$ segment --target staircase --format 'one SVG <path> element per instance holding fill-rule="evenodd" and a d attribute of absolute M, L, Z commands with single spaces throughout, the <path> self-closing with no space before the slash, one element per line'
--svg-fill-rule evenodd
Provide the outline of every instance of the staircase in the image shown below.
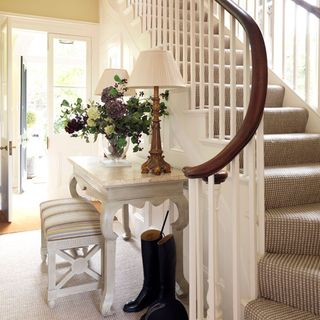
<path fill-rule="evenodd" d="M 290 319 L 313 320 L 320 319 L 320 179 L 320 134 L 311 134 L 305 132 L 309 112 L 302 108 L 287 107 L 279 105 L 272 108 L 265 108 L 265 132 L 264 136 L 265 156 L 265 237 L 266 253 L 258 265 L 259 293 L 260 298 L 250 302 L 245 309 L 245 320 L 263 319 L 273 320 Z"/>
<path fill-rule="evenodd" d="M 264 113 L 264 133 L 265 167 L 264 171 L 265 187 L 265 254 L 258 263 L 258 298 L 245 305 L 244 320 L 320 320 L 320 134 L 306 133 L 308 112 L 305 108 L 283 105 L 285 90 L 282 86 L 269 84 L 268 88 Z M 190 37 L 192 29 L 188 20 L 186 26 L 188 31 L 186 39 L 187 43 L 183 43 L 183 35 L 173 39 L 172 50 L 183 74 L 185 72 L 185 79 L 194 86 L 195 97 L 190 108 L 195 110 L 212 108 L 213 112 L 213 139 L 220 135 L 221 119 L 225 120 L 223 127 L 227 138 L 232 132 L 230 121 L 232 111 L 230 94 L 231 78 L 230 38 L 226 33 L 224 43 L 225 106 L 223 118 L 219 117 L 221 111 L 219 107 L 219 74 L 221 70 L 219 64 L 219 25 L 214 24 L 214 48 L 213 61 L 214 92 L 213 107 L 209 103 L 209 56 L 208 52 L 209 40 L 208 12 L 195 13 L 195 66 L 190 65 L 192 45 Z M 235 108 L 236 112 L 236 129 L 240 128 L 244 112 L 243 104 L 244 98 L 244 54 L 239 46 L 236 51 L 235 64 L 236 72 L 235 76 L 236 88 Z M 179 9 L 181 21 L 175 20 L 174 27 L 182 27 L 183 23 L 182 4 Z M 202 41 L 199 33 L 201 16 L 204 20 L 203 26 L 204 34 Z M 183 60 L 184 49 L 188 62 L 185 67 Z M 193 81 L 190 73 L 191 68 L 195 68 Z M 204 47 L 203 54 L 200 50 L 200 44 Z M 187 17 L 191 16 L 188 5 Z M 201 98 L 201 90 L 205 92 Z M 243 166 L 243 158 L 239 166 Z M 208 314 L 207 319 L 212 320 Z M 157 43 L 153 39 L 151 43 Z M 233 320 L 239 320 L 234 316 Z"/>

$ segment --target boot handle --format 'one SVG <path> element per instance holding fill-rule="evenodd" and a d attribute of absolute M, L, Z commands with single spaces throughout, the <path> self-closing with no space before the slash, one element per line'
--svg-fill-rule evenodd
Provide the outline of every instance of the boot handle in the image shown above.
<path fill-rule="evenodd" d="M 169 210 L 167 210 L 165 218 L 161 229 L 160 234 L 161 236 L 165 236 L 164 235 L 163 231 L 167 220 L 169 214 Z"/>

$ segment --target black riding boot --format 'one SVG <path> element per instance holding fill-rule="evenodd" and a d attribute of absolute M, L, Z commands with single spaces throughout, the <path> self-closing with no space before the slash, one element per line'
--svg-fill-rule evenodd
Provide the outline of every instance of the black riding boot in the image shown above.
<path fill-rule="evenodd" d="M 159 294 L 160 285 L 159 274 L 158 242 L 162 237 L 159 230 L 147 230 L 141 234 L 141 247 L 143 267 L 144 281 L 142 289 L 139 294 L 135 300 L 130 301 L 123 306 L 123 311 L 128 312 L 138 312 L 152 304 L 157 298 Z"/>
<path fill-rule="evenodd" d="M 182 303 L 175 298 L 175 279 L 176 257 L 176 250 L 173 235 L 169 234 L 158 242 L 159 261 L 160 269 L 160 293 L 157 301 L 150 306 L 146 314 L 142 316 L 141 320 L 188 320 L 188 315 Z"/>

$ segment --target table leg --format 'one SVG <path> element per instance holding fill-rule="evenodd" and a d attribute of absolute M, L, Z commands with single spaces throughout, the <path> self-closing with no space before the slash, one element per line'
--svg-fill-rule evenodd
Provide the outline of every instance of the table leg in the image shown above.
<path fill-rule="evenodd" d="M 101 216 L 101 228 L 103 235 L 105 239 L 104 256 L 104 264 L 103 273 L 104 281 L 102 297 L 101 304 L 101 312 L 103 316 L 111 315 L 114 314 L 113 307 L 115 280 L 115 263 L 116 243 L 117 235 L 113 231 L 113 218 L 117 211 L 121 208 L 121 204 L 113 203 L 103 203 L 103 213 Z"/>
<path fill-rule="evenodd" d="M 79 195 L 77 189 L 77 183 L 78 185 L 77 181 L 75 177 L 71 177 L 70 181 L 69 182 L 69 190 L 72 197 L 72 198 L 85 199 L 85 198 Z"/>
<path fill-rule="evenodd" d="M 183 230 L 188 224 L 188 219 L 189 215 L 188 208 L 188 200 L 183 196 L 171 198 L 170 199 L 177 207 L 179 214 L 178 218 L 172 225 L 172 232 L 174 236 L 176 245 L 176 256 L 177 260 L 176 267 L 176 281 L 179 287 L 179 290 L 177 290 L 177 295 L 180 297 L 187 295 L 189 291 L 189 285 L 187 281 L 184 276 L 183 269 Z"/>
<path fill-rule="evenodd" d="M 122 218 L 123 226 L 124 230 L 123 239 L 127 241 L 131 239 L 131 232 L 129 224 L 129 208 L 128 204 L 124 204 L 122 208 Z"/>

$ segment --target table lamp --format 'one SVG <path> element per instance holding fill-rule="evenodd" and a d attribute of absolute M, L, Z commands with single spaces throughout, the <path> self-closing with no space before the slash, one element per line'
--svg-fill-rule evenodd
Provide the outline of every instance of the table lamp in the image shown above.
<path fill-rule="evenodd" d="M 128 87 L 143 89 L 142 88 L 154 88 L 152 112 L 151 136 L 152 134 L 151 147 L 149 153 L 148 160 L 141 165 L 141 173 L 148 173 L 150 172 L 156 175 L 160 175 L 162 173 L 171 173 L 171 167 L 164 159 L 161 143 L 160 128 L 160 120 L 159 115 L 160 107 L 159 88 L 170 88 L 185 87 L 184 83 L 176 63 L 171 52 L 158 49 L 141 51 L 129 79 Z"/>
<path fill-rule="evenodd" d="M 100 78 L 96 88 L 95 90 L 95 94 L 101 96 L 101 95 L 103 91 L 106 87 L 114 86 L 115 82 L 114 78 L 116 74 L 117 75 L 122 79 L 128 79 L 129 76 L 127 71 L 124 69 L 117 69 L 109 68 L 104 70 Z M 132 89 L 128 89 L 125 94 L 127 96 L 134 96 L 136 91 Z"/>

